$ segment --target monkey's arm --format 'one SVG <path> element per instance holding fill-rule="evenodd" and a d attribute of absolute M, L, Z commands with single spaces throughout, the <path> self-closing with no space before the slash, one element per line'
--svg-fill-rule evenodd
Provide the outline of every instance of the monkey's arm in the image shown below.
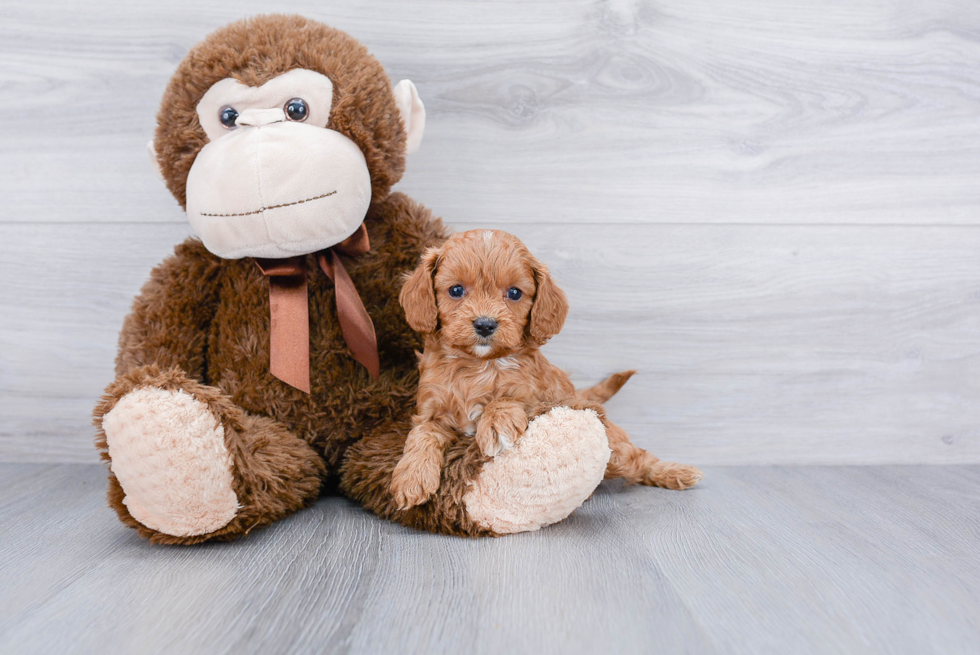
<path fill-rule="evenodd" d="M 178 367 L 191 379 L 206 382 L 206 367 L 205 356 L 210 323 L 214 314 L 219 286 L 214 282 L 222 263 L 220 259 L 206 250 L 200 241 L 190 238 L 175 248 L 175 253 L 155 268 L 134 302 L 131 312 L 124 321 L 119 340 L 119 349 L 116 360 L 116 375 L 122 375 L 138 367 L 156 364 L 161 370 Z"/>
<path fill-rule="evenodd" d="M 195 543 L 215 539 L 233 539 L 272 522 L 314 502 L 326 471 L 321 456 L 283 424 L 268 417 L 249 414 L 220 389 L 209 385 L 206 357 L 209 331 L 218 301 L 220 259 L 207 252 L 199 241 L 190 238 L 151 273 L 123 326 L 116 365 L 117 375 L 95 408 L 96 444 L 104 461 L 110 463 L 108 495 L 110 504 L 124 523 L 155 543 Z"/>

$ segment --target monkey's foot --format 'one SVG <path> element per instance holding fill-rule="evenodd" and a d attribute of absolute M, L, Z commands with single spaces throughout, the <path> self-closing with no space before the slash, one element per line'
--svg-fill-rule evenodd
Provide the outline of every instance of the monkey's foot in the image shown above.
<path fill-rule="evenodd" d="M 136 521 L 153 530 L 177 537 L 198 536 L 216 531 L 232 521 L 240 507 L 233 485 L 233 462 L 225 442 L 225 428 L 206 404 L 183 390 L 170 390 L 148 386 L 135 389 L 123 396 L 103 418 L 111 470 L 126 493 L 122 502 Z"/>
<path fill-rule="evenodd" d="M 178 368 L 161 372 L 156 366 L 145 366 L 117 378 L 95 409 L 95 425 L 101 429 L 97 444 L 110 465 L 109 502 L 122 521 L 153 542 L 190 544 L 215 539 L 230 540 L 284 517 L 316 500 L 326 468 L 321 457 L 307 444 L 271 418 L 247 414 L 220 390 L 189 379 Z"/>
<path fill-rule="evenodd" d="M 469 518 L 477 524 L 498 534 L 532 531 L 564 519 L 587 499 L 603 479 L 610 452 L 605 428 L 595 411 L 557 407 L 533 419 L 516 445 L 487 462 L 464 496 L 463 501 Z"/>

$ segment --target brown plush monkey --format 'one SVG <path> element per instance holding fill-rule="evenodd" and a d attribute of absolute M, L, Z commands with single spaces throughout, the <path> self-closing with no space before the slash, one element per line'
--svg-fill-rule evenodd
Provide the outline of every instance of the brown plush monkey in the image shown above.
<path fill-rule="evenodd" d="M 389 192 L 404 170 L 406 153 L 419 146 L 425 111 L 410 81 L 392 87 L 381 66 L 351 36 L 297 16 L 266 16 L 234 23 L 210 35 L 181 62 L 164 95 L 152 150 L 163 177 L 200 238 L 190 238 L 153 271 L 122 328 L 115 379 L 94 411 L 98 448 L 110 467 L 108 500 L 124 523 L 155 543 L 187 543 L 237 538 L 311 504 L 331 476 L 342 491 L 379 515 L 419 528 L 451 534 L 486 535 L 533 529 L 563 519 L 589 495 L 601 479 L 610 451 L 596 412 L 561 406 L 535 420 L 518 448 L 491 459 L 464 445 L 449 447 L 440 488 L 426 504 L 400 512 L 389 492 L 392 470 L 402 453 L 416 394 L 418 336 L 407 326 L 398 298 L 403 274 L 414 269 L 422 252 L 447 237 L 440 220 L 404 195 Z M 548 471 L 564 471 L 549 481 Z"/>

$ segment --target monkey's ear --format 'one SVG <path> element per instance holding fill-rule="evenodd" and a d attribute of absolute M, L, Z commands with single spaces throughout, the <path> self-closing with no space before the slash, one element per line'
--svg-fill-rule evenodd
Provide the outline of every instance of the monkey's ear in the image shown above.
<path fill-rule="evenodd" d="M 406 154 L 411 154 L 417 151 L 421 142 L 425 125 L 425 109 L 414 84 L 409 80 L 401 80 L 394 88 L 394 95 L 407 135 Z"/>
<path fill-rule="evenodd" d="M 152 166 L 158 177 L 162 180 L 164 178 L 155 149 L 154 142 L 152 139 L 147 143 L 147 148 Z"/>
<path fill-rule="evenodd" d="M 529 333 L 531 337 L 538 345 L 542 345 L 559 332 L 564 324 L 568 311 L 568 303 L 565 294 L 554 282 L 546 266 L 532 258 L 531 262 L 537 287 L 533 301 L 529 323 Z"/>
<path fill-rule="evenodd" d="M 408 324 L 415 330 L 424 333 L 432 333 L 436 331 L 438 324 L 438 308 L 436 302 L 434 286 L 434 273 L 437 261 L 442 251 L 435 248 L 431 248 L 424 253 L 420 265 L 408 276 L 399 296 L 399 302 L 405 311 Z"/>

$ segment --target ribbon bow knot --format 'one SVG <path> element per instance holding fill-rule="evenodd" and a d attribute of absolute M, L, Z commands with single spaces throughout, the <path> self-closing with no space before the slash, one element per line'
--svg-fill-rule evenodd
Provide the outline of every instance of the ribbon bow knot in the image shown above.
<path fill-rule="evenodd" d="M 309 341 L 309 314 L 306 263 L 305 255 L 282 259 L 268 259 L 256 258 L 256 264 L 269 281 L 270 315 L 270 372 L 280 380 L 306 393 L 310 392 Z M 319 267 L 334 283 L 338 321 L 345 341 L 354 359 L 366 367 L 373 378 L 379 378 L 380 368 L 376 335 L 373 324 L 350 277 L 338 255 L 357 256 L 368 252 L 371 245 L 363 222 L 355 233 L 342 242 L 316 254 Z"/>

